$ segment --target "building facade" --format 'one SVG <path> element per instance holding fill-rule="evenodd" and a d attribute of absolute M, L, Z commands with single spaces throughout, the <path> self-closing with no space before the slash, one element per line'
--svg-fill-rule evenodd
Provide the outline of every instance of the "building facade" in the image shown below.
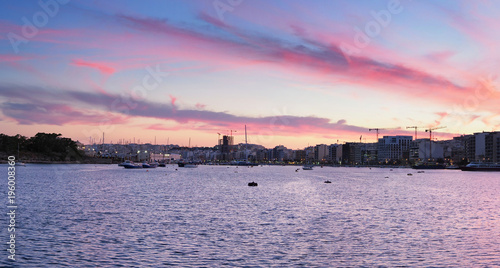
<path fill-rule="evenodd" d="M 393 161 L 398 160 L 409 160 L 410 156 L 410 147 L 412 144 L 413 136 L 385 136 L 379 139 L 378 144 L 378 161 L 383 162 Z"/>

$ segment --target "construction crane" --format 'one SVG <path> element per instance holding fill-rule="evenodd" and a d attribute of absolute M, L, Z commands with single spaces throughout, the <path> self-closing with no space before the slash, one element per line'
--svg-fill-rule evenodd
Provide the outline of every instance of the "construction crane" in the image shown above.
<path fill-rule="evenodd" d="M 446 128 L 446 126 L 441 127 L 431 128 L 424 130 L 427 132 L 429 132 L 429 155 L 431 159 L 432 157 L 432 133 L 434 130 L 443 129 L 441 128 Z"/>
<path fill-rule="evenodd" d="M 415 140 L 417 140 L 417 129 L 420 127 L 414 126 L 407 126 L 406 129 L 410 129 L 411 128 L 415 129 Z"/>
<path fill-rule="evenodd" d="M 377 141 L 378 143 L 379 137 L 379 130 L 391 130 L 400 129 L 398 128 L 372 128 L 374 129 L 369 129 L 369 131 L 373 131 L 372 130 L 376 131 L 376 135 Z"/>

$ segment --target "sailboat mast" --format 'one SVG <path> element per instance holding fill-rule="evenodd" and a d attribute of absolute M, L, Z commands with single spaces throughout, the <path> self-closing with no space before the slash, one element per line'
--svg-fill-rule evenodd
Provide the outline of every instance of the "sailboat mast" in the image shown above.
<path fill-rule="evenodd" d="M 245 161 L 248 161 L 248 151 L 247 146 L 248 148 L 247 135 L 247 129 L 245 124 Z"/>

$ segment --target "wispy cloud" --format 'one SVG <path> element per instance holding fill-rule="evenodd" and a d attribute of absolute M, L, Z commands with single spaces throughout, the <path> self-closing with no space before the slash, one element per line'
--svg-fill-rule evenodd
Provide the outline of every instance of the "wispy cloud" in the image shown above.
<path fill-rule="evenodd" d="M 72 65 L 84 67 L 89 67 L 95 69 L 96 69 L 102 73 L 102 74 L 109 75 L 113 74 L 115 72 L 115 68 L 109 66 L 103 63 L 93 62 L 85 61 L 81 59 L 74 59 L 71 63 Z"/>

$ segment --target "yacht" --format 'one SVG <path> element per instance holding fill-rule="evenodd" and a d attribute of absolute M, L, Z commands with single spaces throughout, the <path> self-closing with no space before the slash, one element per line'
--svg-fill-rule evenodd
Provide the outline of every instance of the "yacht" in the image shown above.
<path fill-rule="evenodd" d="M 496 163 L 488 163 L 476 162 L 472 162 L 470 163 L 464 167 L 459 168 L 463 171 L 500 171 L 500 164 Z"/>

